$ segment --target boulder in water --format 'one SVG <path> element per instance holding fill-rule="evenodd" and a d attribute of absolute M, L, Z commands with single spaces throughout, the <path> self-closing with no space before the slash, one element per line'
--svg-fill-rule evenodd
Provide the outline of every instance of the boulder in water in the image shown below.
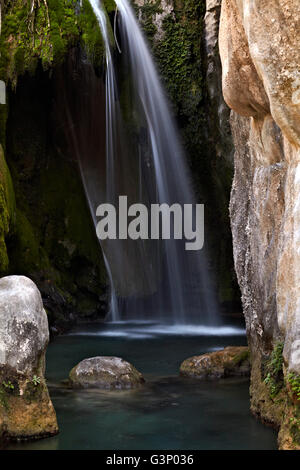
<path fill-rule="evenodd" d="M 229 346 L 222 350 L 209 353 L 199 356 L 195 356 L 187 359 L 180 365 L 180 375 L 202 379 L 216 379 L 237 376 L 250 376 L 250 356 L 248 347 L 231 347 Z"/>
<path fill-rule="evenodd" d="M 122 359 L 117 357 L 94 357 L 82 361 L 72 369 L 69 375 L 69 382 L 71 387 L 76 388 L 88 388 L 111 389 L 132 389 L 144 383 L 144 379 L 142 375 L 134 366 Z"/>
<path fill-rule="evenodd" d="M 40 293 L 35 284 L 28 278 L 21 276 L 10 276 L 0 279 L 0 436 L 13 439 L 19 439 L 40 438 L 57 434 L 58 429 L 55 411 L 51 402 L 44 377 L 45 363 L 45 353 L 49 338 L 48 322 L 46 313 L 44 309 Z"/>

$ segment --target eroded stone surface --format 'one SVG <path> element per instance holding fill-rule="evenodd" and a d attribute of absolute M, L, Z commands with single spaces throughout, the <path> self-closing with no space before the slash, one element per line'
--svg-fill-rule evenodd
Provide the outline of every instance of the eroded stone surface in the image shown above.
<path fill-rule="evenodd" d="M 69 376 L 70 385 L 75 388 L 89 388 L 112 389 L 127 389 L 134 388 L 142 384 L 144 381 L 142 374 L 135 369 L 131 364 L 120 358 L 116 357 L 95 357 L 93 358 L 85 359 L 72 369 Z"/>

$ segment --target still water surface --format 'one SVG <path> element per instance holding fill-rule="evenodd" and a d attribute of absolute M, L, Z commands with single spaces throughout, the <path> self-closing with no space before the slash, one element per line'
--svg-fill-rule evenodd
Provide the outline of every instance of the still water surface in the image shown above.
<path fill-rule="evenodd" d="M 222 348 L 228 345 L 245 345 L 246 341 L 243 329 L 239 326 L 218 329 L 201 327 L 167 327 L 150 324 L 126 323 L 127 324 L 96 325 L 83 327 L 69 335 L 56 338 L 49 346 L 47 354 L 47 378 L 51 395 L 58 417 L 60 434 L 56 437 L 39 441 L 12 445 L 10 449 L 74 449 L 139 450 L 250 449 L 276 449 L 276 435 L 274 431 L 265 427 L 253 418 L 249 411 L 249 382 L 244 379 L 228 379 L 215 382 L 191 380 L 178 377 L 179 365 L 185 358 Z M 74 391 L 65 389 L 60 382 L 67 377 L 71 368 L 83 359 L 100 355 L 119 356 L 133 363 L 143 374 L 146 380 L 146 385 L 136 391 Z"/>

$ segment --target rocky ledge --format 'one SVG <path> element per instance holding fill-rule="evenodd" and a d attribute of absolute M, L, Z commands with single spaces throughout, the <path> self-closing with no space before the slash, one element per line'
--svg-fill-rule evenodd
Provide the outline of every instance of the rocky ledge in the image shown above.
<path fill-rule="evenodd" d="M 111 389 L 131 389 L 139 386 L 144 383 L 144 379 L 142 375 L 134 366 L 122 359 L 117 357 L 94 357 L 82 361 L 72 369 L 69 375 L 69 383 L 72 388 L 88 388 Z"/>
<path fill-rule="evenodd" d="M 223 350 L 217 351 L 198 356 L 195 356 L 187 359 L 180 365 L 180 375 L 202 379 L 217 379 L 238 376 L 250 376 L 250 358 L 249 349 L 246 347 L 227 347 Z"/>

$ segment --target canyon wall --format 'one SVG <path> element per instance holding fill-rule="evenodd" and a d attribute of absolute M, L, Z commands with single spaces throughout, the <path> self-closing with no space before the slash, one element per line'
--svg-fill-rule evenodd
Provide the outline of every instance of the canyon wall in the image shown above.
<path fill-rule="evenodd" d="M 223 0 L 220 25 L 219 44 L 222 66 L 223 93 L 225 100 L 232 110 L 231 125 L 235 146 L 235 171 L 230 206 L 235 266 L 240 286 L 249 342 L 252 353 L 251 404 L 252 412 L 279 429 L 279 447 L 283 449 L 300 448 L 300 412 L 299 408 L 300 386 L 300 237 L 300 70 L 300 44 L 299 39 L 300 15 L 298 2 L 290 0 Z"/>

